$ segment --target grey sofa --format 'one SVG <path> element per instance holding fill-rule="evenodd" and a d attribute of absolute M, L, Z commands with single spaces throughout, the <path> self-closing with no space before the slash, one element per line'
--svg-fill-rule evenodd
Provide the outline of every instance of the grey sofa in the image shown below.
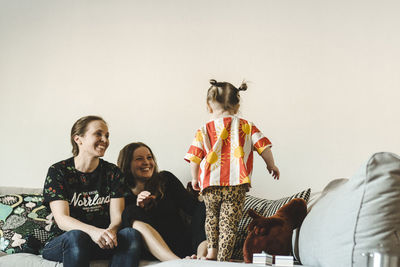
<path fill-rule="evenodd" d="M 28 244 L 33 232 L 35 239 L 45 236 L 47 231 L 51 232 L 51 219 L 49 210 L 45 210 L 42 206 L 42 196 L 40 195 L 41 189 L 17 188 L 12 188 L 0 187 L 0 200 L 9 206 L 12 206 L 12 210 L 18 214 L 16 215 L 11 213 L 7 216 L 6 223 L 0 222 L 0 226 L 7 231 L 7 240 L 13 241 L 13 233 L 18 233 L 23 237 L 21 242 L 22 246 L 19 250 L 17 245 L 9 242 L 7 247 L 1 249 L 13 254 L 0 257 L 0 266 L 4 265 L 9 267 L 16 266 L 38 266 L 42 267 L 57 266 L 63 266 L 59 263 L 45 260 L 38 255 L 26 253 L 20 253 L 31 249 L 32 246 Z M 291 196 L 282 198 L 277 200 L 268 200 L 247 195 L 244 210 L 252 208 L 265 216 L 272 215 L 281 206 L 297 196 L 308 200 L 311 189 L 306 189 Z M 239 226 L 234 253 L 234 257 L 239 260 L 242 256 L 242 248 L 244 240 L 247 235 L 247 226 L 250 221 L 250 217 L 245 212 Z M 91 266 L 99 267 L 108 265 L 108 261 L 92 261 Z M 199 264 L 192 260 L 184 260 L 186 261 L 173 261 L 167 264 L 175 264 L 179 265 L 183 262 L 186 264 L 190 263 L 194 265 Z M 151 262 L 142 260 L 139 266 L 152 266 L 156 264 L 162 264 L 155 261 Z M 210 262 L 212 261 L 202 262 L 203 266 L 219 266 L 224 263 Z M 16 222 L 19 220 L 23 220 L 20 225 Z M 16 201 L 19 205 L 13 205 Z M 48 217 L 48 221 L 43 219 Z M 37 235 L 40 230 L 41 235 Z M 37 253 L 37 251 L 32 251 L 32 253 Z M 39 222 L 36 221 L 39 217 Z M 164 265 L 168 263 L 161 263 Z"/>
<path fill-rule="evenodd" d="M 300 229 L 298 239 L 298 256 L 303 264 L 309 266 L 368 266 L 366 262 L 368 258 L 364 253 L 376 252 L 396 258 L 400 258 L 400 214 L 399 210 L 400 204 L 400 157 L 392 153 L 383 152 L 374 154 L 367 160 L 349 180 L 345 179 L 335 180 L 328 184 L 308 213 Z M 400 262 L 396 262 L 389 266 L 400 266 Z"/>
<path fill-rule="evenodd" d="M 400 205 L 400 157 L 391 153 L 382 152 L 372 155 L 358 170 L 350 179 L 337 179 L 332 181 L 320 192 L 314 193 L 308 203 L 308 213 L 300 229 L 296 230 L 293 236 L 293 252 L 296 258 L 300 260 L 303 266 L 331 266 L 350 267 L 366 266 L 367 257 L 362 256 L 364 252 L 372 252 L 378 249 L 385 254 L 400 256 L 400 213 L 397 209 Z M 22 253 L 0 257 L 0 265 L 9 267 L 16 266 L 62 266 L 62 264 L 43 260 L 40 256 Z M 186 260 L 179 260 L 167 262 L 141 262 L 141 266 L 156 266 L 160 267 L 191 266 L 197 265 L 214 267 L 221 266 L 250 266 L 243 263 L 226 263 L 206 261 Z M 0 195 L 9 194 L 11 189 L 15 193 L 15 188 L 0 188 Z M 90 266 L 106 266 L 108 262 L 100 261 L 95 261 Z M 19 188 L 17 193 L 33 193 L 32 189 L 23 189 Z M 35 190 L 40 193 L 40 188 Z"/>

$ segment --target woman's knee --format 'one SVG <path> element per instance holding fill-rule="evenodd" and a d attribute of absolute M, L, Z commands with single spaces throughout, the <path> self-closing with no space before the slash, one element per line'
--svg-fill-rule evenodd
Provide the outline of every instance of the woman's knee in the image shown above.
<path fill-rule="evenodd" d="M 142 236 L 139 231 L 135 229 L 130 227 L 125 227 L 127 228 L 124 228 L 118 232 L 118 241 L 121 245 L 126 246 L 130 250 L 134 250 L 139 249 L 141 248 L 142 240 Z"/>
<path fill-rule="evenodd" d="M 132 228 L 140 232 L 144 230 L 146 230 L 150 229 L 151 226 L 147 223 L 141 221 L 135 220 L 132 225 Z"/>
<path fill-rule="evenodd" d="M 130 227 L 125 227 L 127 228 L 124 228 L 118 232 L 118 236 L 119 234 L 122 238 L 132 240 L 141 240 L 141 235 L 139 231 L 135 229 Z"/>
<path fill-rule="evenodd" d="M 64 247 L 72 246 L 73 247 L 77 247 L 81 249 L 84 249 L 85 247 L 89 247 L 89 243 L 92 242 L 93 242 L 88 234 L 80 230 L 70 230 L 64 234 L 65 236 L 63 242 Z"/>
<path fill-rule="evenodd" d="M 61 261 L 70 264 L 74 264 L 77 266 L 78 263 L 87 262 L 89 261 L 90 254 L 90 249 L 93 245 L 93 241 L 91 239 L 89 235 L 82 231 L 78 230 L 72 230 L 68 231 L 62 235 L 59 243 L 61 247 L 60 249 L 60 253 L 58 261 Z"/>

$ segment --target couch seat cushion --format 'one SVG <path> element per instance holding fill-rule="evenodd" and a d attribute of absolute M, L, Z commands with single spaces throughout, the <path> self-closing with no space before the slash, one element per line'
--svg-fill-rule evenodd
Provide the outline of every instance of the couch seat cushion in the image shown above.
<path fill-rule="evenodd" d="M 0 256 L 0 267 L 40 267 L 63 267 L 62 263 L 51 261 L 44 259 L 40 256 L 27 253 L 20 253 L 11 255 L 4 256 Z M 109 266 L 109 260 L 94 260 L 90 262 L 90 267 L 105 267 Z M 158 261 L 140 260 L 139 267 L 151 266 L 159 262 Z"/>

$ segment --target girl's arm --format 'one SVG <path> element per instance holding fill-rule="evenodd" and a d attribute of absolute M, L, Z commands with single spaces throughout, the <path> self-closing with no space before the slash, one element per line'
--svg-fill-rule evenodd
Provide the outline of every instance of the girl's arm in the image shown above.
<path fill-rule="evenodd" d="M 280 172 L 278 168 L 275 164 L 273 156 L 271 149 L 271 147 L 267 147 L 261 154 L 261 156 L 266 164 L 269 172 L 274 178 L 278 180 L 280 176 Z"/>
<path fill-rule="evenodd" d="M 88 234 L 91 238 L 100 248 L 105 249 L 114 248 L 114 243 L 112 237 L 112 233 L 107 229 L 102 229 L 82 222 L 70 216 L 70 212 L 68 202 L 64 200 L 55 200 L 50 202 L 50 208 L 56 222 L 59 228 L 64 231 L 76 230 L 80 230 Z"/>
<path fill-rule="evenodd" d="M 199 191 L 200 189 L 199 185 L 198 184 L 198 178 L 199 168 L 200 168 L 199 164 L 196 163 L 192 161 L 191 160 L 190 165 L 192 180 L 192 186 L 194 190 Z"/>

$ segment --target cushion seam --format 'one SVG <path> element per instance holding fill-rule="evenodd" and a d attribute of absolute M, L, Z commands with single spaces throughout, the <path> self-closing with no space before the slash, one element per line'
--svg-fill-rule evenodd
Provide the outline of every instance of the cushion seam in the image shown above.
<path fill-rule="evenodd" d="M 371 162 L 375 157 L 375 155 L 367 162 L 365 170 L 365 178 L 363 184 L 363 191 L 362 196 L 360 200 L 360 203 L 358 211 L 356 215 L 356 219 L 353 232 L 353 241 L 351 257 L 351 264 L 350 266 L 354 267 L 354 257 L 356 242 L 356 231 L 358 226 L 361 210 L 363 203 L 366 191 L 368 177 L 369 171 L 369 167 Z"/>

